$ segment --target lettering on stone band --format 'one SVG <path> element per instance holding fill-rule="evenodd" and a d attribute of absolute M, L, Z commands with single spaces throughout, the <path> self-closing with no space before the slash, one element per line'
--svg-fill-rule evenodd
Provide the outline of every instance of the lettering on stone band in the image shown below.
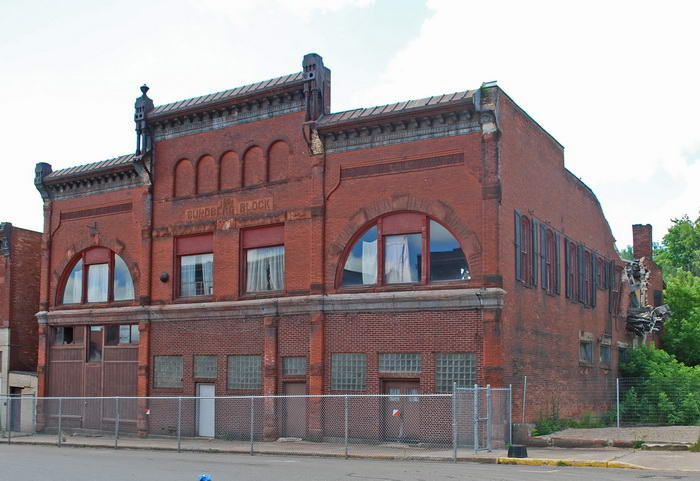
<path fill-rule="evenodd" d="M 259 199 L 238 201 L 233 199 L 223 199 L 217 205 L 190 209 L 185 210 L 185 217 L 187 221 L 207 219 L 221 219 L 230 218 L 239 215 L 243 215 L 272 210 L 273 208 L 273 197 L 268 197 Z"/>

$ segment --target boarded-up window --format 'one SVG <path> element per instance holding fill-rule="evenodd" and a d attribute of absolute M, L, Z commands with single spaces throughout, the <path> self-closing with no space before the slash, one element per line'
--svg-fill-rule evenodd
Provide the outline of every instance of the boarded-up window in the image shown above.
<path fill-rule="evenodd" d="M 240 389 L 255 390 L 260 389 L 262 384 L 261 367 L 261 356 L 257 355 L 247 356 L 234 355 L 228 357 L 228 389 Z"/>
<path fill-rule="evenodd" d="M 435 369 L 436 391 L 444 393 L 453 391 L 454 385 L 459 388 L 463 388 L 468 387 L 474 383 L 476 378 L 475 373 L 475 355 L 472 353 L 435 353 Z"/>
<path fill-rule="evenodd" d="M 331 390 L 366 390 L 367 358 L 366 354 L 332 354 Z"/>
<path fill-rule="evenodd" d="M 154 386 L 157 388 L 182 388 L 183 364 L 182 356 L 154 356 Z"/>
<path fill-rule="evenodd" d="M 209 355 L 203 356 L 197 355 L 199 356 L 194 356 L 194 377 L 199 378 L 217 378 L 217 357 Z"/>
<path fill-rule="evenodd" d="M 421 355 L 418 353 L 381 353 L 379 356 L 379 372 L 421 372 Z"/>

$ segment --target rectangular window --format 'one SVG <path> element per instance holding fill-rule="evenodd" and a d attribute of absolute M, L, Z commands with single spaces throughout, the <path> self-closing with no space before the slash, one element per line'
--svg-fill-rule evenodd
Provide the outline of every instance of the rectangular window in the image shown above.
<path fill-rule="evenodd" d="M 283 357 L 283 375 L 305 375 L 307 370 L 307 362 L 306 357 L 302 356 L 297 357 Z"/>
<path fill-rule="evenodd" d="M 608 344 L 601 344 L 600 347 L 600 363 L 604 365 L 609 366 L 611 361 L 611 346 Z"/>
<path fill-rule="evenodd" d="M 213 254 L 197 254 L 199 255 L 180 256 L 180 296 L 185 297 L 208 295 L 213 295 Z"/>
<path fill-rule="evenodd" d="M 592 283 L 593 275 L 592 270 L 591 253 L 584 250 L 584 295 L 583 301 L 585 305 L 592 305 Z"/>
<path fill-rule="evenodd" d="M 257 390 L 261 388 L 262 383 L 261 368 L 262 358 L 258 355 L 234 355 L 228 357 L 228 389 L 235 389 Z"/>
<path fill-rule="evenodd" d="M 185 237 L 176 239 L 176 254 L 178 258 L 179 274 L 179 296 L 183 297 L 204 296 L 213 295 L 213 234 Z"/>
<path fill-rule="evenodd" d="M 406 234 L 402 235 L 392 235 L 384 236 L 384 282 L 387 284 L 402 283 L 413 283 L 420 282 L 422 277 L 422 234 Z"/>
<path fill-rule="evenodd" d="M 279 225 L 266 227 L 243 230 L 242 237 L 243 259 L 245 268 L 243 285 L 246 293 L 254 293 L 284 290 L 285 268 L 284 226 Z"/>
<path fill-rule="evenodd" d="M 352 390 L 357 391 L 366 390 L 367 354 L 332 354 L 331 390 Z"/>
<path fill-rule="evenodd" d="M 418 353 L 381 353 L 379 356 L 379 372 L 421 372 L 421 355 Z"/>
<path fill-rule="evenodd" d="M 88 266 L 87 287 L 87 302 L 107 302 L 109 293 L 109 264 L 93 264 Z"/>
<path fill-rule="evenodd" d="M 139 344 L 139 332 L 137 323 L 132 325 L 111 325 L 105 327 L 105 345 L 134 344 Z"/>
<path fill-rule="evenodd" d="M 454 382 L 459 389 L 472 385 L 475 381 L 475 355 L 472 353 L 435 353 L 435 369 L 436 391 L 442 393 L 453 392 Z"/>
<path fill-rule="evenodd" d="M 274 246 L 272 247 L 255 248 L 246 250 L 246 292 L 251 293 L 270 291 L 280 291 L 284 289 L 284 273 L 285 255 L 284 246 Z"/>
<path fill-rule="evenodd" d="M 54 327 L 54 344 L 58 345 L 69 344 L 74 344 L 74 327 Z"/>
<path fill-rule="evenodd" d="M 593 341 L 592 334 L 588 333 L 581 333 L 579 339 L 579 359 L 581 363 L 592 364 L 593 360 Z"/>
<path fill-rule="evenodd" d="M 103 337 L 103 326 L 90 326 L 89 331 L 88 361 L 89 362 L 100 362 L 102 359 Z"/>
<path fill-rule="evenodd" d="M 212 379 L 217 378 L 217 357 L 212 355 L 196 355 L 194 358 L 194 378 L 203 378 Z"/>
<path fill-rule="evenodd" d="M 157 388 L 182 388 L 183 364 L 182 356 L 154 356 L 154 386 Z"/>

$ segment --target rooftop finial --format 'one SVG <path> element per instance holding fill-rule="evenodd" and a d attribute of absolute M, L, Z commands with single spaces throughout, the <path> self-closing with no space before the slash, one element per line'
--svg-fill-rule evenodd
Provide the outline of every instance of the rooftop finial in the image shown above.
<path fill-rule="evenodd" d="M 149 87 L 146 85 L 148 84 L 143 84 L 140 88 L 141 91 L 144 97 L 147 96 L 147 91 L 148 93 Z"/>

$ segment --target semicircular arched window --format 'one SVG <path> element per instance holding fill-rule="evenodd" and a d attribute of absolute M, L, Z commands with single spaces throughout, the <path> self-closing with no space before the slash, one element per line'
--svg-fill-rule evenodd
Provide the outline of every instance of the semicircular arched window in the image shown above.
<path fill-rule="evenodd" d="M 382 285 L 399 284 L 422 284 L 444 281 L 465 281 L 471 279 L 466 257 L 459 243 L 447 228 L 424 214 L 414 213 L 398 213 L 381 217 L 358 237 L 347 254 L 340 282 L 342 286 Z"/>
<path fill-rule="evenodd" d="M 61 304 L 104 303 L 115 301 L 126 301 L 134 299 L 134 286 L 128 267 L 121 257 L 107 248 L 95 247 L 82 252 L 69 266 L 70 271 L 65 278 L 61 299 Z"/>

